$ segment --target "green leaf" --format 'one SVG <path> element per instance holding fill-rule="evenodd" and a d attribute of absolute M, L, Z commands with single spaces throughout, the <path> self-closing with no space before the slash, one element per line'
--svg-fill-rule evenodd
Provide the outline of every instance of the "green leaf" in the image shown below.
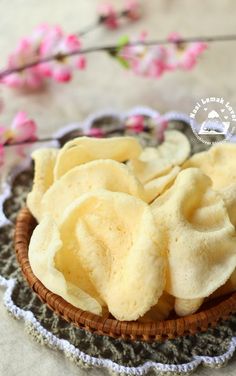
<path fill-rule="evenodd" d="M 128 44 L 129 44 L 130 40 L 129 42 L 129 37 L 128 35 L 124 35 L 120 37 L 118 41 L 118 50 L 120 50 Z"/>
<path fill-rule="evenodd" d="M 129 69 L 130 67 L 129 62 L 122 57 L 118 55 L 115 57 L 116 59 L 124 68 Z"/>
<path fill-rule="evenodd" d="M 129 37 L 127 35 L 123 35 L 125 36 L 120 37 L 118 41 L 116 50 L 112 51 L 108 51 L 109 55 L 113 58 L 117 60 L 124 68 L 129 69 L 130 67 L 129 62 L 123 57 L 119 54 L 126 45 L 130 43 L 129 41 Z"/>

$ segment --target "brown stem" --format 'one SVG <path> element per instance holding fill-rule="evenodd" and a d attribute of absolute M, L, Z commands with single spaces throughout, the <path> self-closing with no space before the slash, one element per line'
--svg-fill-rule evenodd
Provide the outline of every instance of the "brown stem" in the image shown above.
<path fill-rule="evenodd" d="M 93 23 L 87 26 L 75 34 L 78 36 L 81 37 L 96 29 L 98 27 L 104 22 L 100 21 L 100 18 Z"/>
<path fill-rule="evenodd" d="M 36 143 L 41 143 L 54 141 L 58 141 L 59 139 L 51 137 L 46 137 L 48 138 L 44 138 L 32 140 L 29 139 L 29 140 L 15 142 L 3 144 L 4 148 L 7 147 L 20 146 L 20 145 Z"/>
<path fill-rule="evenodd" d="M 104 16 L 99 16 L 96 21 L 93 23 L 83 28 L 83 29 L 76 33 L 79 37 L 81 37 L 85 35 L 94 30 L 105 23 L 109 16 L 108 17 Z M 117 18 L 120 18 L 127 17 L 128 12 L 123 10 L 118 13 L 117 14 Z"/>
<path fill-rule="evenodd" d="M 39 139 L 31 140 L 20 141 L 18 142 L 7 143 L 2 146 L 6 147 L 10 147 L 22 145 L 26 144 L 39 143 L 50 142 L 55 141 L 59 141 L 59 142 L 65 137 L 63 136 L 60 138 L 48 137 Z M 123 132 L 125 131 L 125 127 L 123 126 L 119 126 L 114 128 L 113 128 L 104 132 L 104 137 L 105 135 L 107 136 L 117 132 Z M 78 132 L 78 136 L 86 136 L 86 134 Z M 149 127 L 147 127 L 146 126 L 145 131 L 149 131 Z M 89 133 L 87 136 L 90 136 Z"/>
<path fill-rule="evenodd" d="M 19 66 L 14 68 L 10 68 L 0 71 L 0 80 L 6 76 L 14 73 L 18 73 L 35 66 L 43 63 L 48 62 L 55 60 L 59 61 L 68 57 L 75 56 L 73 55 L 87 54 L 97 52 L 105 52 L 114 53 L 121 48 L 116 45 L 101 45 L 103 46 L 98 46 L 75 50 L 64 54 L 60 53 L 43 58 L 44 59 L 34 61 L 30 63 Z M 217 42 L 232 41 L 236 41 L 236 35 L 222 35 L 218 36 L 210 36 L 182 38 L 176 43 L 206 42 L 208 43 Z M 134 46 L 141 45 L 148 46 L 161 45 L 174 44 L 167 39 L 161 39 L 159 40 L 135 41 L 126 45 L 129 46 Z"/>

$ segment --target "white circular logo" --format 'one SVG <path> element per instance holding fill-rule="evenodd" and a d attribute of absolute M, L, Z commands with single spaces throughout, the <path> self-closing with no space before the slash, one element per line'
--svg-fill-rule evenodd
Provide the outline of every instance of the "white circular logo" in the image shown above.
<path fill-rule="evenodd" d="M 236 115 L 230 103 L 223 98 L 215 97 L 208 97 L 206 98 L 202 98 L 198 101 L 193 109 L 190 114 L 190 123 L 193 131 L 198 140 L 208 145 L 225 142 L 229 141 L 235 133 L 236 127 Z"/>

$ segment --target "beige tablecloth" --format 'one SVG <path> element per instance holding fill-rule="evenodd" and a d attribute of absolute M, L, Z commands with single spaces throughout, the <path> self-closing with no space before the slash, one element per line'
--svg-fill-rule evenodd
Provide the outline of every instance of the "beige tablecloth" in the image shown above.
<path fill-rule="evenodd" d="M 201 59 L 200 63 L 193 71 L 186 73 L 178 72 L 167 74 L 159 80 L 149 80 L 133 76 L 132 73 L 124 71 L 116 62 L 111 61 L 109 57 L 101 53 L 88 55 L 88 69 L 84 72 L 78 72 L 70 84 L 62 85 L 55 83 L 50 83 L 45 91 L 35 94 L 19 94 L 4 87 L 0 87 L 0 97 L 5 101 L 4 110 L 0 117 L 0 123 L 8 123 L 18 109 L 25 110 L 38 122 L 41 136 L 46 136 L 65 124 L 85 118 L 88 114 L 97 110 L 112 107 L 121 111 L 140 104 L 150 106 L 161 111 L 178 110 L 189 113 L 200 97 L 220 96 L 231 102 L 232 106 L 236 109 L 235 42 L 214 43 Z M 202 2 L 191 0 L 144 0 L 145 15 L 142 21 L 117 31 L 108 33 L 101 28 L 84 38 L 84 45 L 93 45 L 114 41 L 123 33 L 134 33 L 143 30 L 149 31 L 151 37 L 164 38 L 171 31 L 179 31 L 183 36 L 228 34 L 234 33 L 236 4 L 234 0 L 206 0 Z M 0 0 L 0 49 L 1 53 L 0 66 L 4 66 L 7 56 L 20 37 L 30 32 L 33 27 L 43 22 L 62 25 L 68 33 L 79 30 L 94 20 L 98 0 Z M 24 331 L 23 324 L 14 320 L 6 313 L 2 303 L 0 303 L 0 375 L 51 375 L 86 375 L 87 371 L 79 370 L 60 354 L 34 343 Z M 196 375 L 236 375 L 236 359 L 228 367 L 220 370 L 199 369 Z M 114 0 L 113 3 L 121 6 L 122 1 Z M 93 371 L 92 375 L 102 375 L 100 371 Z M 1 289 L 0 298 L 4 295 Z M 12 156 L 8 155 L 8 163 Z"/>

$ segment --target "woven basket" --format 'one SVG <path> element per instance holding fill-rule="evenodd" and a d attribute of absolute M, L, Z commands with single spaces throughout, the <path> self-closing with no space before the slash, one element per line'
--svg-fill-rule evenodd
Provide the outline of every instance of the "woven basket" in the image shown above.
<path fill-rule="evenodd" d="M 165 321 L 140 323 L 138 322 L 122 322 L 110 317 L 105 318 L 77 308 L 68 303 L 61 297 L 48 290 L 37 278 L 33 273 L 28 258 L 28 248 L 31 235 L 37 223 L 27 208 L 23 208 L 20 212 L 17 219 L 15 234 L 15 251 L 24 276 L 33 290 L 38 295 L 42 302 L 47 304 L 47 306 L 66 320 L 81 328 L 97 334 L 110 336 L 117 338 L 142 341 L 152 341 L 170 339 L 185 335 L 194 334 L 200 331 L 205 331 L 210 327 L 215 326 L 219 320 L 228 318 L 231 314 L 236 312 L 236 292 L 226 297 L 213 301 L 202 307 L 200 312 L 181 318 L 173 318 Z"/>

